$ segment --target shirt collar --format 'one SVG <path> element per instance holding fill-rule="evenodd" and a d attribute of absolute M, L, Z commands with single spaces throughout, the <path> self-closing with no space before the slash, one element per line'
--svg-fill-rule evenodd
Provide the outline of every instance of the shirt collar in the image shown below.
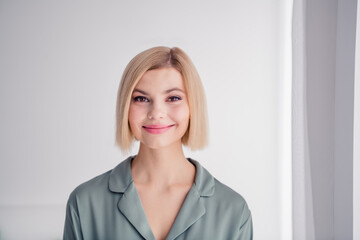
<path fill-rule="evenodd" d="M 135 157 L 136 155 L 129 157 L 123 161 L 119 164 L 111 171 L 109 181 L 109 187 L 110 191 L 118 193 L 124 193 L 129 186 L 133 181 L 131 173 L 131 162 Z M 201 197 L 208 197 L 214 194 L 215 183 L 214 178 L 205 168 L 201 166 L 199 162 L 190 158 L 186 159 L 196 166 L 196 170 L 195 185 Z"/>

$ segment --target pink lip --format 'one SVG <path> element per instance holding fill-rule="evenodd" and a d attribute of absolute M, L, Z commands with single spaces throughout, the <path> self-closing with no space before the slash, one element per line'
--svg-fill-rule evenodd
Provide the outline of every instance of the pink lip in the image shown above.
<path fill-rule="evenodd" d="M 147 125 L 142 127 L 148 132 L 154 134 L 159 134 L 163 133 L 167 131 L 173 126 L 175 125 Z"/>

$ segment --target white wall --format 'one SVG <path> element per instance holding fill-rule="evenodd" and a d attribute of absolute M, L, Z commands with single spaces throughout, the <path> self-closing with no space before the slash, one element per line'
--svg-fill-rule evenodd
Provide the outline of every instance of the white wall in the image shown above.
<path fill-rule="evenodd" d="M 289 65 L 288 50 L 290 32 L 291 8 L 287 0 L 225 1 L 126 1 L 18 1 L 2 0 L 0 4 L 0 190 L 0 239 L 61 239 L 65 206 L 69 193 L 79 184 L 113 167 L 125 158 L 114 145 L 115 104 L 118 85 L 123 69 L 131 58 L 140 51 L 156 45 L 178 46 L 184 49 L 192 58 L 203 80 L 207 96 L 210 122 L 210 145 L 206 150 L 192 153 L 186 150 L 186 155 L 198 160 L 217 178 L 243 195 L 246 199 L 253 214 L 255 239 L 286 239 L 286 228 L 291 225 L 287 209 L 290 193 L 287 185 L 283 183 L 290 180 L 284 172 L 290 171 L 287 164 L 290 158 L 283 144 L 290 141 L 288 105 L 282 103 L 289 102 L 290 80 L 285 68 Z"/>

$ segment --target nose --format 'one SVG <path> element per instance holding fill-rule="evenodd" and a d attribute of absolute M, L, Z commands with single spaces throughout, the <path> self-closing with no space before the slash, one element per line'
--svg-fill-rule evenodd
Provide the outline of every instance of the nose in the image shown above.
<path fill-rule="evenodd" d="M 166 114 L 165 106 L 161 103 L 153 102 L 150 106 L 147 116 L 150 119 L 161 119 L 165 118 Z"/>

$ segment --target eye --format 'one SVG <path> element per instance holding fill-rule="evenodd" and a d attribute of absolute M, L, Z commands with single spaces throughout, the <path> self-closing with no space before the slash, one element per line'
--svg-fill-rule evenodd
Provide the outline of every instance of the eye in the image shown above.
<path fill-rule="evenodd" d="M 177 96 L 172 96 L 168 98 L 168 101 L 171 102 L 175 102 L 181 100 L 181 98 Z"/>
<path fill-rule="evenodd" d="M 138 96 L 133 98 L 134 102 L 148 102 L 149 101 L 146 97 L 142 96 Z"/>

